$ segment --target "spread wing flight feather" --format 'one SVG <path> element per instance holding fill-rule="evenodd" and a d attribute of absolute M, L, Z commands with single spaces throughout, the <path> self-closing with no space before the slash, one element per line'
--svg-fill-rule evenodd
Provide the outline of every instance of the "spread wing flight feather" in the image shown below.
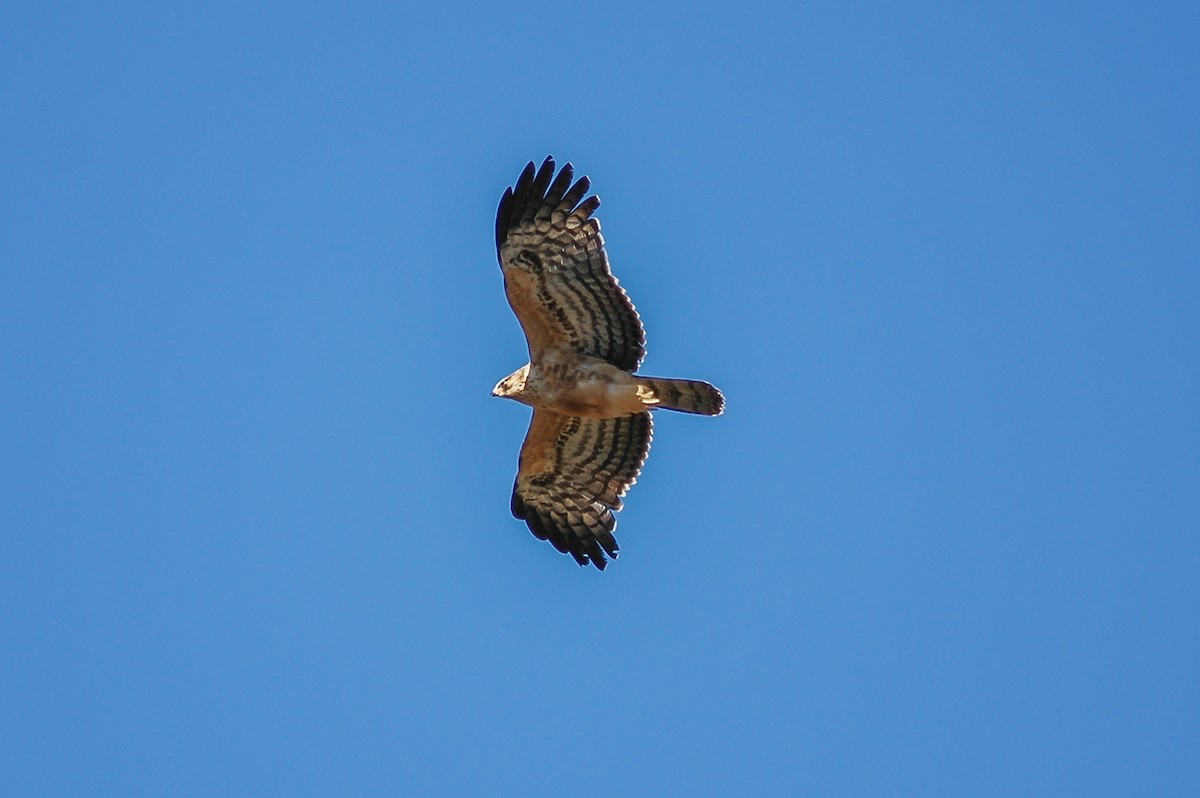
<path fill-rule="evenodd" d="M 610 419 L 591 419 L 557 414 L 544 409 L 535 409 L 529 431 L 522 447 L 518 474 L 513 490 L 511 507 L 514 517 L 525 520 L 534 535 L 551 543 L 559 552 L 568 553 L 582 566 L 590 563 L 603 570 L 609 557 L 617 557 L 618 546 L 612 534 L 616 524 L 614 513 L 621 508 L 621 497 L 635 482 L 649 451 L 652 435 L 652 422 L 650 412 Z"/>
<path fill-rule="evenodd" d="M 555 178 L 555 161 L 549 156 L 538 169 L 529 161 L 514 187 L 506 189 L 498 207 L 496 226 L 497 255 L 504 274 L 506 295 L 525 332 L 533 362 L 544 352 L 563 347 L 605 360 L 626 371 L 636 371 L 645 353 L 645 331 L 632 303 L 611 272 L 598 219 L 592 218 L 601 201 L 595 196 L 584 198 L 591 186 L 587 176 L 573 182 L 573 165 L 565 164 Z"/>

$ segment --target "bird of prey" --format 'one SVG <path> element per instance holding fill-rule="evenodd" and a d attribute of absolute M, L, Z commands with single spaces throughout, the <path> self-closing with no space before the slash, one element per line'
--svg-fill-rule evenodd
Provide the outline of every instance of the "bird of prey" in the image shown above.
<path fill-rule="evenodd" d="M 496 214 L 496 242 L 507 298 L 526 336 L 530 361 L 497 384 L 492 393 L 533 407 L 532 421 L 521 451 L 511 502 L 512 515 L 525 521 L 533 534 L 584 566 L 590 563 L 602 571 L 619 550 L 613 534 L 622 496 L 635 482 L 648 453 L 652 435 L 651 410 L 662 408 L 714 417 L 724 411 L 724 397 L 713 385 L 699 381 L 645 377 L 635 374 L 645 354 L 645 332 L 635 308 L 611 272 L 598 220 L 593 216 L 601 201 L 587 194 L 591 184 L 586 176 L 573 182 L 573 165 L 567 164 L 555 175 L 555 161 L 548 156 L 538 169 L 530 161 L 513 187 L 505 189 Z"/>

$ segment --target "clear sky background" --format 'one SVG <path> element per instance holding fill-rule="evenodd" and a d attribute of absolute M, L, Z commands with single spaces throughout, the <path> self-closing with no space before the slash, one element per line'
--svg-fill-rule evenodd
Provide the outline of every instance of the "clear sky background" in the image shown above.
<path fill-rule="evenodd" d="M 0 15 L 0 683 L 0 772 L 10 795 L 1200 795 L 1200 46 L 1200 7 L 1193 3 L 1000 4 L 254 4 L 10 3 Z M 646 373 L 709 379 L 725 391 L 730 409 L 719 420 L 661 413 L 650 460 L 620 519 L 621 557 L 605 573 L 579 568 L 509 517 L 509 493 L 529 410 L 488 396 L 495 381 L 526 361 L 523 337 L 503 297 L 493 242 L 494 206 L 525 164 L 551 153 L 592 177 L 612 261 L 648 326 Z"/>

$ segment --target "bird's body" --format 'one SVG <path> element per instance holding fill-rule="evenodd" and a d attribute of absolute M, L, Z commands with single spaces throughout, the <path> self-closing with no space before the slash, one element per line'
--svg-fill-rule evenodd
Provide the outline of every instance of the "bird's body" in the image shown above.
<path fill-rule="evenodd" d="M 636 480 L 649 449 L 652 432 L 651 409 L 662 408 L 715 416 L 724 410 L 724 399 L 716 388 L 706 382 L 645 377 L 634 373 L 645 354 L 644 330 L 634 307 L 610 270 L 598 221 L 592 217 L 600 199 L 585 196 L 590 185 L 586 177 L 572 184 L 573 170 L 569 163 L 554 177 L 554 160 L 548 157 L 539 170 L 529 163 L 514 187 L 506 190 L 497 213 L 496 240 L 507 296 L 529 343 L 530 362 L 499 382 L 492 393 L 534 407 L 534 415 L 521 454 L 511 505 L 514 516 L 525 520 L 534 533 L 585 566 L 590 562 L 602 570 L 619 549 L 612 535 L 623 494 Z"/>
<path fill-rule="evenodd" d="M 501 383 L 496 394 L 535 407 L 540 407 L 566 414 L 596 419 L 616 418 L 646 411 L 647 407 L 638 380 L 629 373 L 614 366 L 606 361 L 567 350 L 555 350 L 542 357 L 539 362 L 527 364 Z"/>

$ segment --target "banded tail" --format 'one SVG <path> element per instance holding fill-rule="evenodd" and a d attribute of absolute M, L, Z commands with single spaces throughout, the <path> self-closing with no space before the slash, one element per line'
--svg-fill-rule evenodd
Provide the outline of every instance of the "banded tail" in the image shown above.
<path fill-rule="evenodd" d="M 683 412 L 712 416 L 720 415 L 723 411 L 725 403 L 723 395 L 717 388 L 707 382 L 681 379 L 650 378 L 638 376 L 639 385 L 638 394 L 649 407 L 656 407 Z"/>

